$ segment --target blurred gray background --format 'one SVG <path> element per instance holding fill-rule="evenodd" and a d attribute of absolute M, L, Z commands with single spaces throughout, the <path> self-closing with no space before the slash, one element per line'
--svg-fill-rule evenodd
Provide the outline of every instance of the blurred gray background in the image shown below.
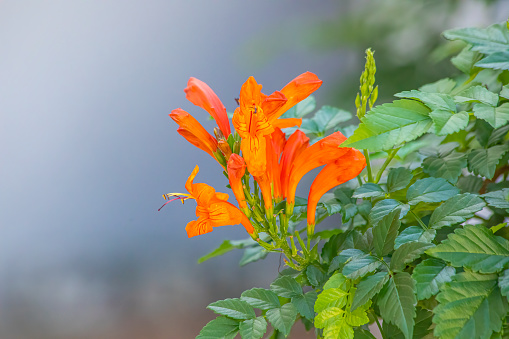
<path fill-rule="evenodd" d="M 490 24 L 506 19 L 507 3 L 492 1 L 352 1 L 241 1 L 39 0 L 0 0 L 0 338 L 12 339 L 193 338 L 214 315 L 204 307 L 221 298 L 238 297 L 243 290 L 268 286 L 278 273 L 279 255 L 268 256 L 267 260 L 239 268 L 240 251 L 196 265 L 196 260 L 226 240 L 246 238 L 243 227 L 222 227 L 209 234 L 188 239 L 184 227 L 194 217 L 195 202 L 169 204 L 158 213 L 163 193 L 184 191 L 184 183 L 196 164 L 201 167 L 196 182 L 206 182 L 222 192 L 228 192 L 220 167 L 210 156 L 186 142 L 176 131 L 177 126 L 168 116 L 171 110 L 182 106 L 211 131 L 215 124 L 207 119 L 206 112 L 186 101 L 183 90 L 191 75 L 208 83 L 231 112 L 243 81 L 253 74 L 269 94 L 305 71 L 315 72 L 325 83 L 316 93 L 318 105 L 333 104 L 352 110 L 366 47 L 375 48 L 382 101 L 398 90 L 410 89 L 453 72 L 449 64 L 430 52 L 441 43 L 439 32 L 452 27 Z M 314 337 L 294 331 L 290 338 Z"/>

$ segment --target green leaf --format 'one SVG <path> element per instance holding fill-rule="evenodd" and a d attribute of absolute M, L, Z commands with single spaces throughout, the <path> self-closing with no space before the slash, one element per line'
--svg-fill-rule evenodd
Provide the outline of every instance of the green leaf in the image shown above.
<path fill-rule="evenodd" d="M 478 118 L 484 120 L 490 124 L 494 128 L 498 128 L 506 125 L 509 120 L 509 103 L 505 103 L 497 107 L 493 107 L 488 105 L 482 104 L 475 104 L 473 108 L 474 115 Z"/>
<path fill-rule="evenodd" d="M 508 209 L 509 207 L 509 188 L 504 188 L 504 189 L 487 193 L 481 196 L 485 199 L 489 206 L 495 207 L 497 208 Z"/>
<path fill-rule="evenodd" d="M 292 303 L 287 303 L 281 307 L 268 310 L 266 313 L 267 320 L 271 323 L 274 328 L 281 332 L 287 337 L 296 319 L 297 314 L 297 310 Z"/>
<path fill-rule="evenodd" d="M 291 299 L 291 301 L 295 306 L 299 313 L 304 317 L 309 320 L 311 320 L 315 317 L 314 306 L 317 299 L 317 292 L 313 290 L 308 292 L 303 295 L 296 296 Z"/>
<path fill-rule="evenodd" d="M 238 248 L 242 248 L 246 245 L 245 242 L 239 241 L 234 241 L 226 240 L 222 242 L 220 246 L 211 252 L 205 255 L 198 259 L 198 263 L 201 263 L 214 257 L 216 257 L 224 254 L 234 249 Z M 255 243 L 254 241 L 251 242 Z M 251 240 L 253 239 L 248 239 Z"/>
<path fill-rule="evenodd" d="M 429 223 L 429 227 L 437 229 L 447 226 L 449 226 L 464 222 L 468 219 L 473 217 L 475 213 L 483 209 L 486 205 L 483 200 L 476 195 L 465 193 L 466 194 L 457 195 L 451 198 L 435 209 L 431 216 Z"/>
<path fill-rule="evenodd" d="M 379 293 L 377 300 L 381 315 L 384 320 L 395 325 L 400 329 L 407 339 L 413 338 L 414 320 L 416 314 L 415 309 L 416 299 L 414 289 L 415 289 L 415 285 L 414 281 L 409 274 L 405 272 L 395 274 L 389 280 Z"/>
<path fill-rule="evenodd" d="M 438 178 L 443 178 L 450 182 L 450 183 L 455 184 L 462 173 L 462 171 L 467 165 L 467 159 L 464 153 L 453 152 L 448 155 L 444 157 L 432 156 L 425 158 L 422 164 L 423 171 L 433 177 Z"/>
<path fill-rule="evenodd" d="M 474 64 L 482 58 L 482 54 L 476 51 L 471 51 L 470 46 L 466 46 L 460 53 L 451 59 L 451 63 L 457 68 L 464 73 L 471 75 Z"/>
<path fill-rule="evenodd" d="M 429 229 L 425 231 L 420 227 L 416 226 L 410 226 L 403 230 L 397 237 L 394 245 L 394 249 L 398 249 L 402 245 L 406 243 L 416 241 L 426 243 L 431 243 L 436 235 L 436 231 L 432 229 Z"/>
<path fill-rule="evenodd" d="M 319 268 L 313 265 L 311 265 L 306 268 L 306 276 L 308 280 L 313 287 L 315 287 L 319 286 L 323 284 L 327 278 L 326 274 Z"/>
<path fill-rule="evenodd" d="M 503 156 L 508 150 L 507 145 L 499 145 L 484 149 L 475 149 L 471 151 L 468 157 L 468 166 L 471 171 L 478 175 L 484 176 L 488 179 L 492 179 L 495 173 L 496 167 L 498 163 Z"/>
<path fill-rule="evenodd" d="M 398 100 L 391 103 L 382 105 L 374 108 L 361 119 L 361 123 L 354 133 L 342 146 L 346 146 L 361 149 L 367 149 L 371 151 L 376 151 L 392 149 L 395 146 L 415 139 L 427 132 L 431 125 L 432 121 L 429 116 L 429 110 L 425 105 L 413 100 Z"/>
<path fill-rule="evenodd" d="M 389 275 L 388 272 L 379 272 L 377 273 L 366 277 L 357 285 L 357 289 L 354 296 L 351 308 L 352 312 L 358 307 L 365 304 L 375 296 L 379 292 L 389 279 Z"/>
<path fill-rule="evenodd" d="M 268 252 L 267 250 L 260 246 L 255 246 L 257 247 L 252 247 L 246 248 L 242 257 L 239 263 L 240 266 L 244 266 L 250 263 L 263 259 L 267 256 Z"/>
<path fill-rule="evenodd" d="M 470 176 L 461 177 L 458 181 L 457 185 L 456 186 L 460 189 L 462 193 L 478 193 L 481 188 L 483 183 L 483 179 L 477 176 L 469 175 Z"/>
<path fill-rule="evenodd" d="M 316 101 L 314 97 L 312 96 L 308 96 L 308 97 L 304 99 L 291 108 L 282 115 L 281 118 L 301 118 L 306 115 L 312 112 L 316 107 Z"/>
<path fill-rule="evenodd" d="M 406 168 L 401 167 L 397 168 L 390 168 L 387 181 L 387 189 L 390 193 L 406 188 L 410 183 L 413 177 L 411 170 Z"/>
<path fill-rule="evenodd" d="M 390 266 L 391 270 L 396 271 L 401 271 L 405 268 L 406 264 L 411 262 L 418 258 L 429 248 L 434 246 L 433 244 L 425 242 L 420 242 L 414 241 L 412 242 L 404 243 L 394 251 L 391 259 Z"/>
<path fill-rule="evenodd" d="M 456 81 L 452 79 L 448 78 L 444 78 L 433 83 L 427 84 L 420 87 L 419 90 L 423 92 L 435 93 L 439 93 L 450 94 L 456 85 Z"/>
<path fill-rule="evenodd" d="M 270 286 L 271 290 L 281 297 L 289 298 L 303 294 L 302 288 L 299 284 L 295 279 L 288 276 L 283 276 L 276 279 Z"/>
<path fill-rule="evenodd" d="M 208 305 L 207 308 L 213 311 L 218 314 L 222 315 L 227 316 L 234 319 L 251 319 L 257 317 L 252 307 L 246 302 L 242 300 L 236 298 L 234 299 L 230 299 L 220 300 L 215 302 Z"/>
<path fill-rule="evenodd" d="M 407 189 L 407 198 L 410 205 L 415 205 L 421 202 L 438 202 L 446 200 L 459 193 L 459 189 L 453 186 L 444 179 L 442 178 L 435 178 L 431 177 L 429 178 L 421 179 L 417 181 Z"/>
<path fill-rule="evenodd" d="M 498 284 L 500 288 L 502 295 L 509 299 L 509 269 L 507 269 L 500 275 L 498 280 Z"/>
<path fill-rule="evenodd" d="M 418 300 L 427 299 L 438 293 L 441 286 L 445 283 L 451 281 L 456 272 L 454 268 L 455 267 L 447 266 L 444 261 L 436 259 L 426 259 L 416 266 L 413 271 L 412 277 L 416 282 L 416 291 Z"/>
<path fill-rule="evenodd" d="M 499 96 L 497 94 L 490 91 L 485 87 L 477 85 L 478 86 L 473 86 L 457 94 L 454 98 L 456 103 L 467 103 L 478 102 L 486 104 L 492 106 L 497 106 L 499 100 Z"/>
<path fill-rule="evenodd" d="M 499 70 L 509 70 L 509 50 L 498 52 L 489 55 L 476 63 L 475 66 L 483 68 L 489 68 Z"/>
<path fill-rule="evenodd" d="M 240 299 L 246 302 L 253 307 L 255 307 L 264 310 L 280 307 L 281 306 L 278 297 L 275 293 L 270 290 L 265 289 L 261 288 L 254 288 L 243 292 Z"/>
<path fill-rule="evenodd" d="M 376 257 L 368 255 L 363 256 L 354 258 L 345 264 L 342 271 L 343 275 L 348 278 L 354 280 L 358 278 L 362 277 L 368 273 L 373 272 L 382 264 L 380 260 Z"/>
<path fill-rule="evenodd" d="M 200 332 L 196 339 L 233 339 L 237 334 L 239 330 L 239 322 L 235 320 L 225 317 L 220 316 L 206 324 Z"/>
<path fill-rule="evenodd" d="M 243 339 L 261 339 L 265 333 L 267 329 L 267 322 L 263 316 L 252 319 L 246 320 L 239 324 L 240 334 Z"/>
<path fill-rule="evenodd" d="M 419 307 L 417 308 L 413 335 L 413 339 L 430 339 L 434 338 L 431 334 L 432 330 L 430 328 L 432 324 L 432 319 L 433 313 L 425 309 Z M 382 333 L 383 332 L 385 338 L 396 339 L 404 339 L 405 337 L 401 331 L 394 325 L 384 321 L 382 328 L 383 328 Z"/>
<path fill-rule="evenodd" d="M 432 110 L 440 110 L 451 111 L 456 112 L 456 106 L 453 99 L 450 95 L 441 93 L 435 93 L 423 92 L 416 90 L 412 90 L 410 91 L 406 91 L 395 94 L 394 96 L 401 98 L 411 98 L 419 100 L 422 102 Z"/>
<path fill-rule="evenodd" d="M 385 199 L 376 203 L 370 212 L 369 216 L 369 220 L 372 225 L 376 225 L 381 219 L 392 211 L 398 208 L 401 210 L 400 214 L 400 218 L 403 218 L 407 214 L 409 210 L 409 206 L 398 201 L 393 199 Z"/>
<path fill-rule="evenodd" d="M 339 123 L 347 121 L 351 119 L 352 115 L 350 112 L 333 107 L 329 106 L 323 106 L 319 111 L 318 110 L 312 120 L 315 122 L 318 127 L 319 131 L 324 132 L 332 128 L 336 127 Z"/>
<path fill-rule="evenodd" d="M 316 301 L 314 305 L 314 310 L 317 314 L 328 308 L 333 307 L 338 307 L 340 308 L 345 306 L 347 301 L 348 293 L 344 291 L 340 288 L 329 288 L 323 290 L 318 296 Z"/>
<path fill-rule="evenodd" d="M 433 121 L 434 130 L 436 135 L 442 136 L 454 133 L 464 129 L 467 127 L 469 120 L 469 115 L 466 111 L 462 111 L 457 113 L 451 113 L 450 111 L 440 110 L 435 110 L 430 113 L 430 116 Z"/>
<path fill-rule="evenodd" d="M 362 198 L 377 197 L 384 196 L 385 194 L 384 190 L 378 185 L 373 183 L 366 183 L 354 190 L 353 198 Z"/>
<path fill-rule="evenodd" d="M 373 229 L 373 237 L 375 249 L 378 256 L 381 257 L 385 256 L 392 252 L 394 248 L 394 243 L 398 233 L 399 227 L 402 225 L 399 219 L 400 215 L 400 210 L 396 209 L 385 216 L 381 219 Z"/>
<path fill-rule="evenodd" d="M 500 96 L 504 98 L 509 99 L 509 85 L 504 85 L 506 86 L 503 86 L 499 94 Z"/>
<path fill-rule="evenodd" d="M 464 28 L 448 30 L 443 33 L 444 37 L 450 40 L 454 40 L 459 39 L 464 41 L 472 46 L 472 50 L 487 54 L 495 53 L 495 52 L 507 50 L 509 43 L 509 32 L 505 26 L 506 25 L 496 24 L 485 28 Z"/>
<path fill-rule="evenodd" d="M 460 228 L 456 229 L 454 234 L 449 234 L 447 239 L 437 246 L 426 251 L 427 254 L 444 260 L 451 263 L 455 267 L 465 267 L 481 273 L 489 273 L 500 272 L 506 267 L 509 262 L 509 250 L 498 242 L 501 241 L 507 242 L 508 241 L 495 235 L 483 225 L 465 225 L 464 228 Z"/>
<path fill-rule="evenodd" d="M 435 315 L 432 320 L 436 325 L 434 332 L 435 336 L 445 339 L 454 338 L 489 338 L 493 332 L 500 332 L 503 321 L 509 309 L 507 302 L 501 298 L 500 290 L 497 285 L 497 275 L 484 275 L 471 272 L 464 272 L 454 276 L 453 281 L 444 284 L 441 291 L 436 298 L 439 304 L 434 310 Z"/>
<path fill-rule="evenodd" d="M 370 331 L 362 329 L 363 328 L 356 328 L 354 331 L 354 339 L 377 339 Z"/>

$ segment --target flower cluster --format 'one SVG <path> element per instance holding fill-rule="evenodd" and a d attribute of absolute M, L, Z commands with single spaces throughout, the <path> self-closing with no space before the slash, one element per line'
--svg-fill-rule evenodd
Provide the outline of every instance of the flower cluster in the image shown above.
<path fill-rule="evenodd" d="M 209 86 L 196 78 L 191 77 L 185 90 L 187 100 L 207 111 L 218 123 L 213 136 L 189 113 L 179 108 L 172 111 L 170 116 L 179 126 L 177 132 L 192 144 L 214 157 L 223 168 L 228 177 L 230 186 L 238 203 L 238 208 L 227 202 L 228 195 L 216 192 L 213 188 L 205 184 L 192 184 L 198 170 L 197 166 L 186 183 L 187 194 L 175 193 L 164 195 L 165 198 L 184 199 L 194 198 L 197 203 L 196 213 L 198 220 L 189 222 L 186 228 L 189 237 L 211 232 L 214 227 L 226 225 L 242 224 L 253 238 L 259 241 L 258 232 L 265 232 L 286 237 L 288 218 L 292 216 L 295 204 L 295 195 L 298 184 L 305 174 L 318 167 L 325 165 L 313 181 L 309 192 L 307 210 L 308 240 L 314 232 L 316 207 L 321 196 L 332 188 L 357 176 L 366 165 L 364 156 L 356 149 L 339 146 L 347 139 L 340 132 L 336 132 L 311 145 L 307 136 L 298 129 L 287 138 L 282 128 L 301 126 L 302 118 L 281 118 L 286 111 L 307 97 L 321 86 L 322 82 L 315 74 L 307 72 L 298 76 L 280 90 L 268 95 L 262 93 L 262 87 L 252 76 L 242 85 L 237 107 L 234 112 L 232 122 L 235 129 L 233 134 L 225 107 Z M 275 214 L 275 206 L 283 202 L 287 204 Z M 249 189 L 252 183 L 254 192 Z"/>

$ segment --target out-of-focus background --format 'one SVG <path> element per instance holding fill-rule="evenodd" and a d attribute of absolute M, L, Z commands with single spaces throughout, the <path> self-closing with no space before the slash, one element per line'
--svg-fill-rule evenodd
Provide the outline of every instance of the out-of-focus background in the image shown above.
<path fill-rule="evenodd" d="M 315 94 L 319 105 L 335 105 L 353 111 L 359 76 L 363 68 L 365 48 L 374 48 L 382 101 L 398 91 L 411 89 L 454 72 L 449 63 L 441 59 L 454 45 L 436 50 L 444 42 L 438 33 L 448 28 L 477 25 L 484 26 L 507 19 L 509 4 L 503 1 L 410 1 L 403 0 L 369 1 L 245 1 L 81 0 L 0 0 L 0 339 L 124 339 L 193 338 L 214 315 L 204 307 L 221 298 L 238 297 L 243 290 L 268 286 L 278 273 L 279 255 L 241 268 L 237 266 L 242 252 L 233 252 L 198 265 L 196 260 L 226 239 L 241 239 L 247 237 L 242 227 L 222 227 L 209 234 L 188 239 L 183 227 L 194 218 L 195 203 L 172 204 L 157 212 L 163 201 L 160 194 L 183 191 L 184 182 L 196 164 L 201 167 L 196 182 L 205 182 L 226 193 L 226 183 L 218 164 L 205 153 L 189 144 L 176 133 L 177 126 L 167 115 L 173 108 L 183 107 L 211 131 L 215 123 L 207 119 L 207 113 L 186 101 L 183 90 L 191 75 L 209 83 L 230 112 L 243 82 L 253 74 L 269 94 L 305 71 L 314 71 L 325 83 Z M 300 327 L 290 338 L 313 338 Z"/>

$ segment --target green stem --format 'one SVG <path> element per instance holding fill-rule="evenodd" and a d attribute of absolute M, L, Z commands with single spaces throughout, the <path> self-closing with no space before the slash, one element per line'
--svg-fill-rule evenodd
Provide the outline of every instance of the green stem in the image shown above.
<path fill-rule="evenodd" d="M 379 329 L 380 333 L 382 337 L 382 339 L 386 339 L 384 335 L 384 333 L 381 325 L 378 319 L 378 317 L 374 311 L 372 312 L 376 322 L 377 326 Z"/>
<path fill-rule="evenodd" d="M 384 163 L 378 172 L 376 177 L 375 182 L 377 185 L 380 180 L 383 173 L 389 164 L 393 159 L 396 154 L 400 148 L 396 148 L 391 151 L 388 156 Z"/>
<path fill-rule="evenodd" d="M 424 230 L 428 230 L 428 228 L 418 216 L 412 211 L 410 211 L 410 212 L 415 219 L 416 219 L 419 224 Z"/>
<path fill-rule="evenodd" d="M 369 154 L 368 150 L 364 150 L 364 154 L 366 161 L 366 165 L 368 177 L 368 182 L 373 182 L 373 179 L 371 166 L 370 161 Z"/>
<path fill-rule="evenodd" d="M 361 186 L 362 186 L 363 183 L 362 182 L 361 176 L 359 175 L 358 174 L 357 179 L 360 187 Z"/>

